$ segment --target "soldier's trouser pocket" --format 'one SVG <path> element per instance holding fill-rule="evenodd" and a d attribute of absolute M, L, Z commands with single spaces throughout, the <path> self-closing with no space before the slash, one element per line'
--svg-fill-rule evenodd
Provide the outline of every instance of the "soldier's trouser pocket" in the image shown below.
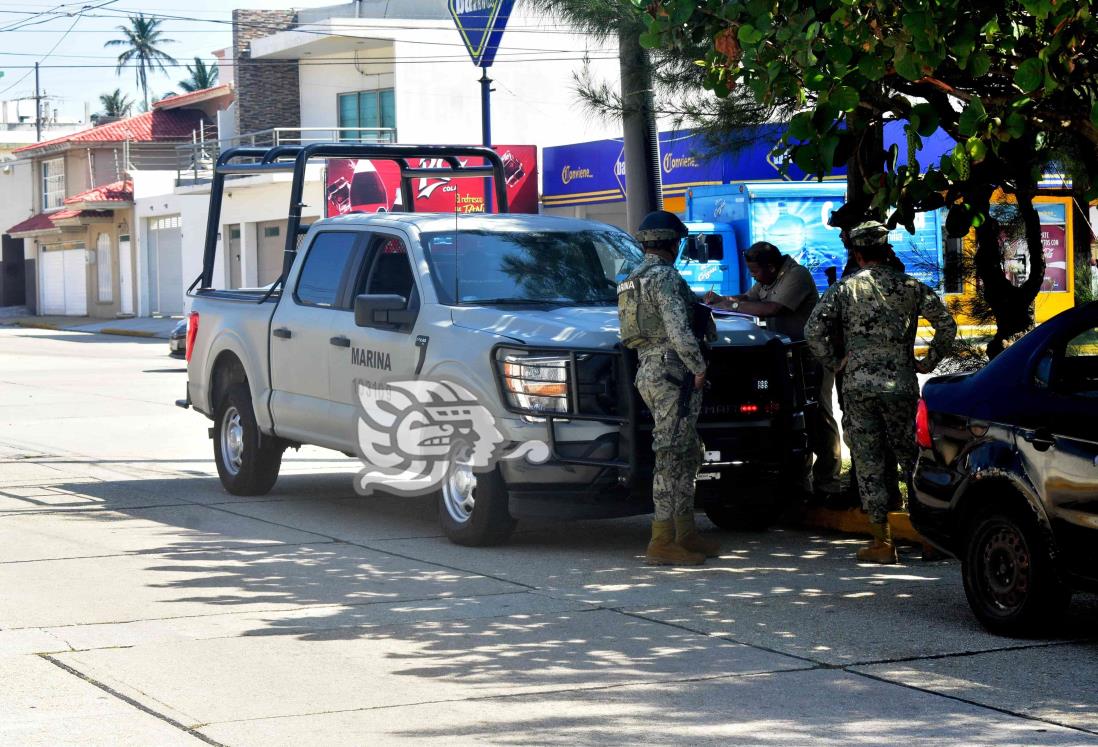
<path fill-rule="evenodd" d="M 669 449 L 680 451 L 700 448 L 700 440 L 695 429 L 701 397 L 694 393 L 685 417 L 679 417 L 679 405 L 682 388 L 666 377 L 681 381 L 685 378 L 692 380 L 692 375 L 680 362 L 666 362 L 657 357 L 643 360 L 636 376 L 636 385 L 643 400 L 651 412 L 653 420 L 653 450 Z"/>

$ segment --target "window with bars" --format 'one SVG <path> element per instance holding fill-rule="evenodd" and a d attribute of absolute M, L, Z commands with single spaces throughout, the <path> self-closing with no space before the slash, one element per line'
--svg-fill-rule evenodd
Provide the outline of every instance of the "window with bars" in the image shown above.
<path fill-rule="evenodd" d="M 338 94 L 338 116 L 340 128 L 395 128 L 395 105 L 394 90 L 390 88 Z M 342 132 L 341 139 L 347 141 L 373 141 L 378 137 L 371 133 Z"/>
<path fill-rule="evenodd" d="M 42 189 L 41 202 L 43 211 L 62 208 L 65 196 L 65 185 L 64 158 L 45 160 L 41 164 Z"/>

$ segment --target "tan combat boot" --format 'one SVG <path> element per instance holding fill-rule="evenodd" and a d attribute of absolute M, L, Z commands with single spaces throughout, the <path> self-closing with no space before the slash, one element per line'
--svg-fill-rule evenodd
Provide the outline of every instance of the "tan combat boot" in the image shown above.
<path fill-rule="evenodd" d="M 676 543 L 688 551 L 701 554 L 708 558 L 717 558 L 720 554 L 720 545 L 717 540 L 700 535 L 696 529 L 694 513 L 674 517 L 676 537 Z"/>
<path fill-rule="evenodd" d="M 861 549 L 857 553 L 857 559 L 862 562 L 867 562 L 881 564 L 894 564 L 898 562 L 896 550 L 891 538 L 891 532 L 890 525 L 886 522 L 882 524 L 870 523 L 870 530 L 874 540 L 866 547 Z"/>
<path fill-rule="evenodd" d="M 675 532 L 673 520 L 652 521 L 652 537 L 646 552 L 646 562 L 650 565 L 701 565 L 704 561 L 704 555 L 687 550 L 675 542 Z"/>

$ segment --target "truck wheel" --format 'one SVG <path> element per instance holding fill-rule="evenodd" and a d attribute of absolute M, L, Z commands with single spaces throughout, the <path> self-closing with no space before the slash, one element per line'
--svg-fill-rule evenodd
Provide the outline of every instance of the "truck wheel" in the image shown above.
<path fill-rule="evenodd" d="M 973 613 L 985 628 L 999 635 L 1023 635 L 1041 632 L 1062 616 L 1071 600 L 1071 591 L 1063 586 L 1057 577 L 1049 548 L 1033 520 L 1019 512 L 998 509 L 980 516 L 971 525 L 962 557 L 962 576 L 966 595 Z"/>
<path fill-rule="evenodd" d="M 497 545 L 506 541 L 513 531 L 516 523 L 508 511 L 508 496 L 504 482 L 498 470 L 476 473 L 469 464 L 457 461 L 453 465 L 438 495 L 438 511 L 441 527 L 446 536 L 456 544 L 468 546 L 484 546 Z"/>
<path fill-rule="evenodd" d="M 248 384 L 234 384 L 228 388 L 226 395 L 219 404 L 215 414 L 214 446 L 215 460 L 222 485 L 230 494 L 245 496 L 262 495 L 269 492 L 277 480 L 284 448 L 280 446 L 261 445 L 260 435 L 255 418 Z"/>
<path fill-rule="evenodd" d="M 784 512 L 786 507 L 783 502 L 778 502 L 767 504 L 739 505 L 731 504 L 717 504 L 706 506 L 705 511 L 706 515 L 718 528 L 729 531 L 764 531 L 776 522 Z"/>

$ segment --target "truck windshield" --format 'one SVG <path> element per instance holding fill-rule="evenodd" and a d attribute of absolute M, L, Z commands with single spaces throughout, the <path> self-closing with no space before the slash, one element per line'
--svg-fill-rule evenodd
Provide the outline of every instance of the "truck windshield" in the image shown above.
<path fill-rule="evenodd" d="M 626 233 L 611 231 L 543 232 L 518 232 L 463 230 L 422 234 L 422 241 L 440 301 L 445 304 L 534 304 L 539 303 L 576 305 L 616 303 L 616 287 L 642 259 L 642 251 Z"/>

